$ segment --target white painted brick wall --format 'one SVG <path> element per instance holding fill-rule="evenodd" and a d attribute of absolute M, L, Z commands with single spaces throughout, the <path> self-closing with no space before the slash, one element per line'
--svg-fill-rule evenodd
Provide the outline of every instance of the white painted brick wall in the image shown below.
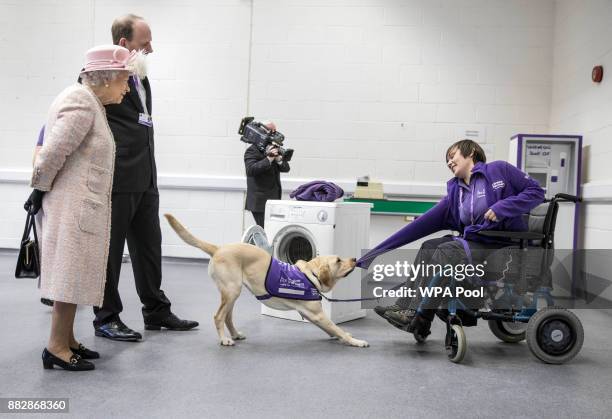
<path fill-rule="evenodd" d="M 412 127 L 420 126 L 419 132 L 435 132 L 426 136 L 430 142 L 445 145 L 462 136 L 452 126 L 473 127 L 485 124 L 493 126 L 481 138 L 492 146 L 492 158 L 506 158 L 508 137 L 498 137 L 496 128 L 524 125 L 530 133 L 547 126 L 550 97 L 554 3 L 550 1 L 529 2 L 525 1 L 360 1 L 356 2 L 334 1 L 325 2 L 260 0 L 254 2 L 251 88 L 262 100 L 251 102 L 253 113 L 266 115 L 277 120 L 291 141 L 297 138 L 322 139 L 332 148 L 335 141 L 347 138 L 363 149 L 371 142 L 393 141 L 407 143 L 408 147 L 395 147 L 392 159 L 377 152 L 369 157 L 358 157 L 363 164 L 372 158 L 376 163 L 367 170 L 371 176 L 383 180 L 401 178 L 407 181 L 442 181 L 448 175 L 436 170 L 407 170 L 404 175 L 377 162 L 386 160 L 405 162 L 408 169 L 418 160 L 415 143 L 423 140 Z M 320 164 L 300 167 L 300 176 L 317 177 L 329 158 L 320 156 Z M 314 103 L 319 104 L 320 118 L 300 109 Z M 425 158 L 440 165 L 439 155 L 429 155 Z M 334 173 L 343 168 L 329 168 L 325 173 Z M 288 125 L 311 118 L 313 122 Z M 296 146 L 296 158 L 303 152 Z"/>
<path fill-rule="evenodd" d="M 116 16 L 130 12 L 144 16 L 152 26 L 154 52 L 149 58 L 149 71 L 152 84 L 156 130 L 156 154 L 159 173 L 199 176 L 216 175 L 241 175 L 243 171 L 242 157 L 244 147 L 235 134 L 240 118 L 246 115 L 251 3 L 243 0 L 178 1 L 167 4 L 156 2 L 81 0 L 64 1 L 43 0 L 39 1 L 0 1 L 0 51 L 4 57 L 12 57 L 0 67 L 0 169 L 22 171 L 30 168 L 33 146 L 51 101 L 68 84 L 75 82 L 86 50 L 96 44 L 111 43 L 110 24 Z M 172 212 L 183 220 L 197 234 L 208 240 L 220 243 L 240 240 L 242 228 L 243 192 L 193 191 L 161 188 L 161 212 Z M 4 203 L 0 208 L 0 247 L 17 247 L 25 216 L 21 205 L 29 193 L 25 183 L 0 183 Z M 201 251 L 184 246 L 162 218 L 164 255 L 201 257 Z"/>
<path fill-rule="evenodd" d="M 0 170 L 24 170 L 30 167 L 32 147 L 53 97 L 76 78 L 83 52 L 92 45 L 110 42 L 110 24 L 115 16 L 131 11 L 146 17 L 152 26 L 154 54 L 150 56 L 150 74 L 153 88 L 157 162 L 160 175 L 211 176 L 242 176 L 244 147 L 236 136 L 237 123 L 246 113 L 275 120 L 296 153 L 289 178 L 321 178 L 350 181 L 366 173 L 381 181 L 440 184 L 450 176 L 440 159 L 449 143 L 464 136 L 466 129 L 478 129 L 491 159 L 506 158 L 509 137 L 516 132 L 546 132 L 550 116 L 554 0 L 527 1 L 443 0 L 180 0 L 169 3 L 108 0 L 0 0 L 0 52 L 4 58 L 0 75 Z M 242 213 L 243 192 L 176 189 L 161 189 L 162 211 L 173 211 L 206 240 L 228 242 L 238 240 L 243 225 L 252 221 Z M 0 245 L 13 248 L 21 229 L 23 215 L 20 206 L 28 190 L 24 185 L 0 182 L 0 193 L 8 197 L 1 207 Z M 197 256 L 197 251 L 183 246 L 161 221 L 164 229 L 164 255 Z M 572 117 L 564 101 L 556 109 Z M 567 97 L 575 90 L 559 90 Z"/>
<path fill-rule="evenodd" d="M 556 4 L 556 12 L 553 50 L 554 54 L 552 98 L 550 109 L 550 130 L 554 133 L 578 133 L 584 135 L 584 166 L 583 173 L 586 189 L 602 190 L 612 184 L 612 173 L 609 168 L 612 156 L 612 81 L 609 71 L 612 67 L 612 2 L 608 1 L 588 0 L 577 2 L 569 0 L 558 0 Z M 583 239 L 584 248 L 591 249 L 610 248 L 610 236 L 612 232 L 612 206 L 610 202 L 612 195 L 601 197 L 609 201 L 586 203 L 584 217 L 585 229 Z M 597 85 L 591 81 L 591 68 L 596 65 L 603 65 L 605 69 L 603 82 Z"/>

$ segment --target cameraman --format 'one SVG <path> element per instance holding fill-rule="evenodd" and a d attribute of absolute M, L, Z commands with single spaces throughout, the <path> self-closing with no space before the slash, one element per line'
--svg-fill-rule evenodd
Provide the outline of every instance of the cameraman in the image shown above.
<path fill-rule="evenodd" d="M 278 146 L 272 145 L 268 145 L 265 150 L 261 151 L 255 144 L 251 144 L 245 152 L 244 158 L 247 180 L 247 195 L 245 209 L 251 212 L 257 224 L 263 228 L 264 224 L 265 204 L 268 199 L 280 199 L 282 191 L 280 179 L 280 172 L 290 172 L 290 165 L 279 154 Z M 276 132 L 276 127 L 274 123 L 265 121 L 263 125 L 272 132 Z"/>

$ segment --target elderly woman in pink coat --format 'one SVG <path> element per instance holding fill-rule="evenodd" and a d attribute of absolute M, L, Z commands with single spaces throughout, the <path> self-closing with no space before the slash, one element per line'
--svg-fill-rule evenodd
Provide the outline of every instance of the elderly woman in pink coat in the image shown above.
<path fill-rule="evenodd" d="M 86 348 L 75 339 L 73 331 L 74 318 L 78 304 L 101 306 L 103 301 L 110 234 L 111 194 L 115 156 L 115 143 L 107 122 L 104 105 L 120 103 L 129 89 L 128 82 L 135 56 L 123 47 L 110 45 L 91 48 L 86 54 L 86 64 L 81 74 L 82 84 L 72 85 L 59 94 L 50 107 L 44 137 L 44 143 L 35 160 L 31 184 L 34 190 L 26 203 L 29 212 L 36 213 L 42 206 L 41 273 L 41 287 L 42 297 L 54 300 L 50 339 L 42 355 L 44 369 L 51 369 L 56 365 L 66 370 L 76 371 L 93 370 L 95 365 L 86 359 L 99 358 L 99 354 Z"/>

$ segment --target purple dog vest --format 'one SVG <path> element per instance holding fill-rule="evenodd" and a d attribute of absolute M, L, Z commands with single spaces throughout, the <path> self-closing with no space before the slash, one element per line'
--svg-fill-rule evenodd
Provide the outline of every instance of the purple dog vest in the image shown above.
<path fill-rule="evenodd" d="M 265 286 L 267 294 L 255 297 L 259 300 L 265 300 L 274 297 L 302 300 L 321 300 L 321 297 L 317 289 L 304 273 L 293 265 L 279 261 L 271 257 L 271 261 L 266 275 Z"/>

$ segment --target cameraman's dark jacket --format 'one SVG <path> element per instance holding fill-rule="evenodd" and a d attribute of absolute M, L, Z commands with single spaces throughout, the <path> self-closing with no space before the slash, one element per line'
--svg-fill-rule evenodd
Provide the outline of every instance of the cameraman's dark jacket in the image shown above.
<path fill-rule="evenodd" d="M 245 209 L 254 212 L 265 212 L 265 204 L 268 199 L 281 199 L 281 191 L 280 172 L 289 172 L 290 168 L 289 164 L 283 160 L 279 165 L 276 161 L 270 162 L 263 152 L 260 151 L 255 145 L 251 145 L 245 152 L 244 158 L 247 180 L 247 196 Z"/>

